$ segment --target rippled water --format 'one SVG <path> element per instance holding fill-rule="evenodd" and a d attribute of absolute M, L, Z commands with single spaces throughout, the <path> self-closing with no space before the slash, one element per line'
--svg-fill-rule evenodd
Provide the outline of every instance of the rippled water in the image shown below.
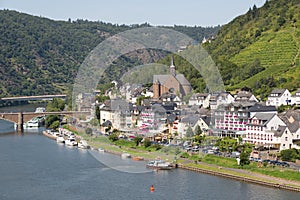
<path fill-rule="evenodd" d="M 299 193 L 290 192 L 232 180 L 178 169 L 167 171 L 150 172 L 145 170 L 144 163 L 140 162 L 138 166 L 132 160 L 123 160 L 117 156 L 99 152 L 67 147 L 45 137 L 39 132 L 26 132 L 22 134 L 12 133 L 0 133 L 0 200 L 18 200 L 31 199 L 44 200 L 57 199 L 61 200 L 78 199 L 101 199 L 105 200 L 112 199 L 124 199 L 128 200 L 137 199 L 169 199 L 198 199 L 216 199 L 271 200 L 294 200 L 299 199 Z M 136 168 L 136 172 L 144 171 L 146 173 L 127 173 L 125 169 L 133 170 L 132 166 Z M 5 122 L 0 122 L 0 128 L 4 129 L 11 126 Z M 102 163 L 109 162 L 114 164 L 117 170 L 111 168 Z M 154 184 L 155 190 L 152 194 L 149 189 Z"/>

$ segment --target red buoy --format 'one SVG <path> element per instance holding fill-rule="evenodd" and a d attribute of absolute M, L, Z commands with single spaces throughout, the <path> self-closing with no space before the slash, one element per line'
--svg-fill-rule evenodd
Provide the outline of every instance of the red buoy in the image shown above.
<path fill-rule="evenodd" d="M 155 189 L 153 185 L 151 185 L 150 190 L 152 192 L 154 192 Z"/>

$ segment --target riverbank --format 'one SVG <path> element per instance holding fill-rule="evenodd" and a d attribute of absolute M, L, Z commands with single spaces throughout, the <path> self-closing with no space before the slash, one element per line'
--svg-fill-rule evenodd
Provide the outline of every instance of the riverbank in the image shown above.
<path fill-rule="evenodd" d="M 82 130 L 74 130 L 77 134 L 88 142 L 90 146 L 96 149 L 99 148 L 103 148 L 106 152 L 111 153 L 116 155 L 120 155 L 123 153 L 128 153 L 135 157 L 139 156 L 144 158 L 144 160 L 152 160 L 158 157 L 161 159 L 168 161 L 173 161 L 177 164 L 179 168 L 212 175 L 248 182 L 276 188 L 288 190 L 298 192 L 300 192 L 300 182 L 271 176 L 243 169 L 230 168 L 202 162 L 196 162 L 193 160 L 181 158 L 177 158 L 177 154 L 171 151 L 162 150 L 160 151 L 153 151 L 137 148 L 132 148 L 124 146 L 117 146 L 113 144 L 108 140 L 106 136 L 89 136 L 83 133 Z M 284 173 L 284 171 L 281 172 Z"/>

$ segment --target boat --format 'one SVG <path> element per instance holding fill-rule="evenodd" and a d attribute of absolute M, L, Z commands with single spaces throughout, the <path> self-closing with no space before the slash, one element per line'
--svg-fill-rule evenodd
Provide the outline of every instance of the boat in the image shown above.
<path fill-rule="evenodd" d="M 78 148 L 85 149 L 89 149 L 90 147 L 85 140 L 82 140 L 78 142 Z"/>
<path fill-rule="evenodd" d="M 45 117 L 43 116 L 39 116 L 37 117 L 36 117 L 30 120 L 26 123 L 24 125 L 25 128 L 37 128 L 43 125 L 45 121 Z"/>
<path fill-rule="evenodd" d="M 69 138 L 66 140 L 65 139 L 65 144 L 68 146 L 77 146 L 78 144 L 75 139 Z"/>
<path fill-rule="evenodd" d="M 146 166 L 148 168 L 159 170 L 169 170 L 174 168 L 174 167 L 171 163 L 163 161 L 164 160 L 152 160 L 154 161 L 149 161 Z"/>
<path fill-rule="evenodd" d="M 37 107 L 35 111 L 35 113 L 43 113 L 47 110 L 43 107 Z"/>
<path fill-rule="evenodd" d="M 58 132 L 54 132 L 50 130 L 45 130 L 44 132 L 43 130 L 43 135 L 44 135 L 49 138 L 55 140 L 56 140 L 59 134 Z"/>
<path fill-rule="evenodd" d="M 98 151 L 104 153 L 106 151 L 102 148 L 98 148 Z"/>
<path fill-rule="evenodd" d="M 132 157 L 133 160 L 138 161 L 143 161 L 145 159 L 143 157 L 139 156 L 136 156 Z"/>
<path fill-rule="evenodd" d="M 121 153 L 121 158 L 124 159 L 131 158 L 131 154 L 127 153 L 123 153 L 122 155 Z"/>
<path fill-rule="evenodd" d="M 61 135 L 56 138 L 57 143 L 65 143 L 65 138 Z"/>

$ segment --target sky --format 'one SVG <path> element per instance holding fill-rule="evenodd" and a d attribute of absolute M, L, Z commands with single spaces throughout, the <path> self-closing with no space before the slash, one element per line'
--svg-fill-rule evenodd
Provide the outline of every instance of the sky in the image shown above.
<path fill-rule="evenodd" d="M 254 4 L 258 7 L 261 7 L 265 2 L 265 0 L 149 0 L 145 1 L 141 0 L 0 0 L 0 8 L 3 9 L 15 10 L 37 16 L 45 17 L 56 20 L 67 20 L 86 19 L 92 21 L 101 21 L 116 24 L 139 24 L 147 22 L 153 25 L 174 25 L 201 26 L 205 27 L 209 26 L 222 25 L 228 23 L 236 17 L 247 12 Z"/>

